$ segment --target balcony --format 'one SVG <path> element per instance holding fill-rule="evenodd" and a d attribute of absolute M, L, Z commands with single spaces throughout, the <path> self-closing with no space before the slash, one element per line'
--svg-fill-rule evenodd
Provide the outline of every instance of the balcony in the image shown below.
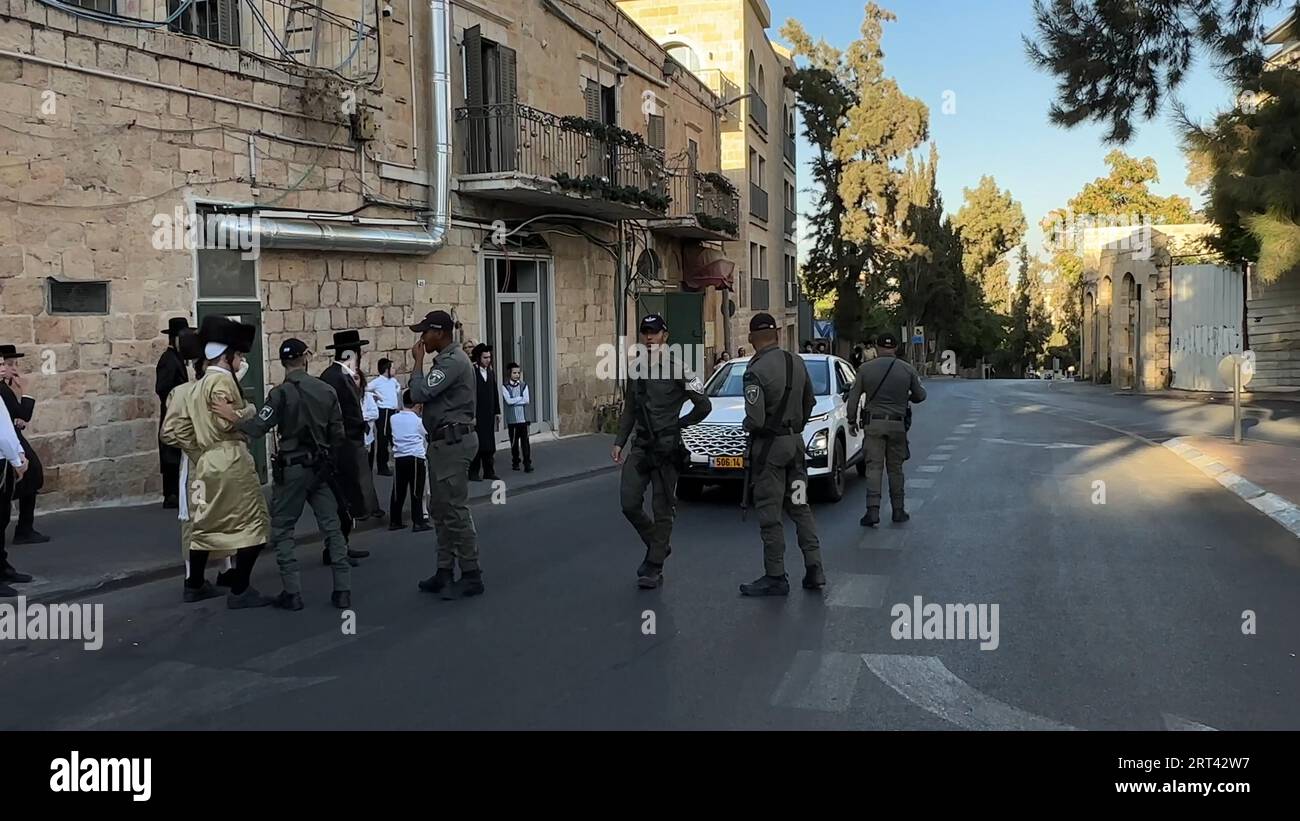
<path fill-rule="evenodd" d="M 797 167 L 795 143 L 795 137 L 791 134 L 786 134 L 784 141 L 784 157 L 791 167 Z"/>
<path fill-rule="evenodd" d="M 750 86 L 748 99 L 750 119 L 765 136 L 769 132 L 769 112 L 766 102 L 754 88 Z"/>
<path fill-rule="evenodd" d="M 770 306 L 770 280 L 757 278 L 752 278 L 750 291 L 751 303 L 750 307 L 755 310 L 769 310 Z"/>
<path fill-rule="evenodd" d="M 740 205 L 739 193 L 725 178 L 715 174 L 703 174 L 686 167 L 669 172 L 670 209 L 667 218 L 650 221 L 650 229 L 667 235 L 688 239 L 730 241 L 738 238 Z"/>
<path fill-rule="evenodd" d="M 296 66 L 333 72 L 350 81 L 372 81 L 378 69 L 380 57 L 377 26 L 326 10 L 304 0 L 215 0 L 205 3 L 192 3 L 180 11 L 180 0 L 168 0 L 168 30 L 235 47 L 243 54 L 275 62 L 292 74 Z"/>
<path fill-rule="evenodd" d="M 663 153 L 645 144 L 638 135 L 578 117 L 563 117 L 516 103 L 461 108 L 456 111 L 456 143 L 461 149 L 458 186 L 461 194 L 608 219 L 663 219 L 669 204 Z"/>
<path fill-rule="evenodd" d="M 718 69 L 701 69 L 695 73 L 723 103 L 738 100 L 741 96 L 740 86 L 736 83 L 725 73 Z M 722 108 L 722 131 L 735 131 L 743 125 L 741 117 L 734 113 L 730 107 Z"/>
<path fill-rule="evenodd" d="M 797 213 L 788 208 L 784 208 L 784 232 L 787 237 L 793 238 L 796 232 L 797 218 Z"/>
<path fill-rule="evenodd" d="M 749 202 L 749 211 L 751 215 L 765 221 L 768 219 L 768 192 L 751 182 L 749 188 L 750 195 Z"/>

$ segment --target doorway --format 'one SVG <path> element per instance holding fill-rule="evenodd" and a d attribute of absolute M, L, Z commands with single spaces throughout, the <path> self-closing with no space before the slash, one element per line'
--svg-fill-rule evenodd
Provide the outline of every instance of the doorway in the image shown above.
<path fill-rule="evenodd" d="M 503 384 L 508 378 L 507 364 L 514 362 L 522 368 L 524 382 L 529 386 L 530 402 L 526 410 L 530 435 L 555 430 L 553 348 L 551 330 L 554 326 L 551 296 L 551 260 L 547 258 L 486 256 L 484 260 L 484 283 L 487 296 L 485 324 L 487 342 L 493 345 L 498 381 Z M 508 431 L 497 432 L 498 441 L 508 441 Z"/>

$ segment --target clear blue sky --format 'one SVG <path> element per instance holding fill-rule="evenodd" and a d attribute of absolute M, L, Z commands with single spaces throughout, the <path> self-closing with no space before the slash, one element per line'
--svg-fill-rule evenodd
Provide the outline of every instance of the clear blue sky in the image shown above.
<path fill-rule="evenodd" d="M 1046 114 L 1054 95 L 1054 78 L 1033 68 L 1025 57 L 1020 35 L 1034 33 L 1030 0 L 883 0 L 881 4 L 899 18 L 884 29 L 885 68 L 907 94 L 922 99 L 930 109 L 931 136 L 939 151 L 939 185 L 948 213 L 956 213 L 963 201 L 962 187 L 975 187 L 983 174 L 990 174 L 1021 203 L 1031 228 L 1031 251 L 1039 247 L 1043 238 L 1036 224 L 1051 208 L 1062 207 L 1084 184 L 1105 173 L 1104 157 L 1111 147 L 1101 142 L 1102 128 L 1086 124 L 1067 131 L 1051 125 Z M 790 16 L 799 20 L 814 38 L 823 38 L 841 49 L 858 36 L 865 3 L 855 0 L 768 0 L 772 13 L 771 38 L 779 40 L 779 29 Z M 1176 131 L 1166 114 L 1140 126 L 1137 135 L 1124 149 L 1135 156 L 1156 158 L 1162 176 L 1155 192 L 1188 196 L 1197 209 L 1201 199 L 1184 183 L 1187 171 Z M 1192 116 L 1203 120 L 1231 104 L 1231 92 L 1203 60 L 1178 92 Z M 800 136 L 800 188 L 807 188 L 812 180 L 804 162 L 812 152 Z M 955 92 L 956 114 L 943 114 L 944 91 Z M 810 194 L 800 191 L 800 213 L 809 211 Z M 801 258 L 809 243 L 800 242 Z"/>

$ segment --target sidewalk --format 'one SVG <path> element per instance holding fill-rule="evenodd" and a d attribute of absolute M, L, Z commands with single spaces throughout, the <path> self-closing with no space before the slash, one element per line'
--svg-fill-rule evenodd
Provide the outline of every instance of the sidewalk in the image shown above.
<path fill-rule="evenodd" d="M 68 600 L 92 591 L 125 587 L 183 574 L 176 510 L 163 510 L 158 502 L 149 505 L 62 512 L 41 516 L 38 509 L 37 528 L 52 538 L 45 545 L 9 546 L 10 561 L 15 567 L 34 576 L 34 581 L 17 588 L 30 601 Z M 508 494 L 530 492 L 616 469 L 609 456 L 614 437 L 603 434 L 589 434 L 533 443 L 535 472 L 529 473 L 511 471 L 509 447 L 497 451 L 495 466 Z M 321 541 L 312 512 L 306 507 L 295 531 L 300 550 L 318 550 Z M 489 502 L 494 489 L 492 481 L 470 483 L 470 504 Z M 388 510 L 392 477 L 375 476 L 376 492 L 384 509 Z M 357 533 L 387 527 L 386 518 L 357 522 Z"/>
<path fill-rule="evenodd" d="M 1164 443 L 1166 447 L 1291 532 L 1300 537 L 1300 488 L 1300 448 L 1249 440 L 1237 444 L 1228 439 L 1204 436 L 1189 436 L 1174 439 Z"/>
<path fill-rule="evenodd" d="M 1192 402 L 1232 404 L 1232 395 L 1230 391 L 1218 392 L 1193 391 L 1179 389 L 1147 390 L 1137 393 L 1128 389 L 1115 390 L 1112 386 L 1099 386 L 1099 388 L 1108 388 L 1113 395 L 1146 398 L 1173 399 Z M 1247 389 L 1242 391 L 1242 405 L 1263 402 L 1300 402 L 1300 391 L 1287 389 L 1251 391 Z"/>

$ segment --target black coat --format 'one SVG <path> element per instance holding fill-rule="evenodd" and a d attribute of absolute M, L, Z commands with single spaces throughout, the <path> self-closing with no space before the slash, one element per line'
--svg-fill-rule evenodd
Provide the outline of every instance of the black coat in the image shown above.
<path fill-rule="evenodd" d="M 340 363 L 334 362 L 321 373 L 320 378 L 334 389 L 338 397 L 343 419 L 345 436 L 350 440 L 364 441 L 367 424 L 363 418 L 360 391 L 352 376 L 345 371 Z"/>
<path fill-rule="evenodd" d="M 15 490 L 14 497 L 35 494 L 43 487 L 43 467 L 36 453 L 20 430 L 15 429 L 29 464 L 28 470 Z M 35 400 L 29 397 L 19 398 L 14 392 L 7 382 L 0 381 L 0 396 L 3 400 L 12 419 L 30 423 L 34 412 Z"/>
<path fill-rule="evenodd" d="M 185 361 L 175 349 L 169 347 L 161 356 L 156 368 L 155 392 L 160 402 L 160 429 L 167 410 L 167 398 L 173 389 L 189 381 L 189 373 Z M 159 442 L 160 471 L 179 470 L 181 455 L 181 451 L 177 448 L 171 447 Z"/>
<path fill-rule="evenodd" d="M 495 452 L 496 439 L 495 420 L 501 413 L 500 392 L 495 370 L 489 369 L 486 381 L 482 376 L 476 364 L 472 370 L 476 387 L 476 431 L 478 436 L 480 452 Z"/>

